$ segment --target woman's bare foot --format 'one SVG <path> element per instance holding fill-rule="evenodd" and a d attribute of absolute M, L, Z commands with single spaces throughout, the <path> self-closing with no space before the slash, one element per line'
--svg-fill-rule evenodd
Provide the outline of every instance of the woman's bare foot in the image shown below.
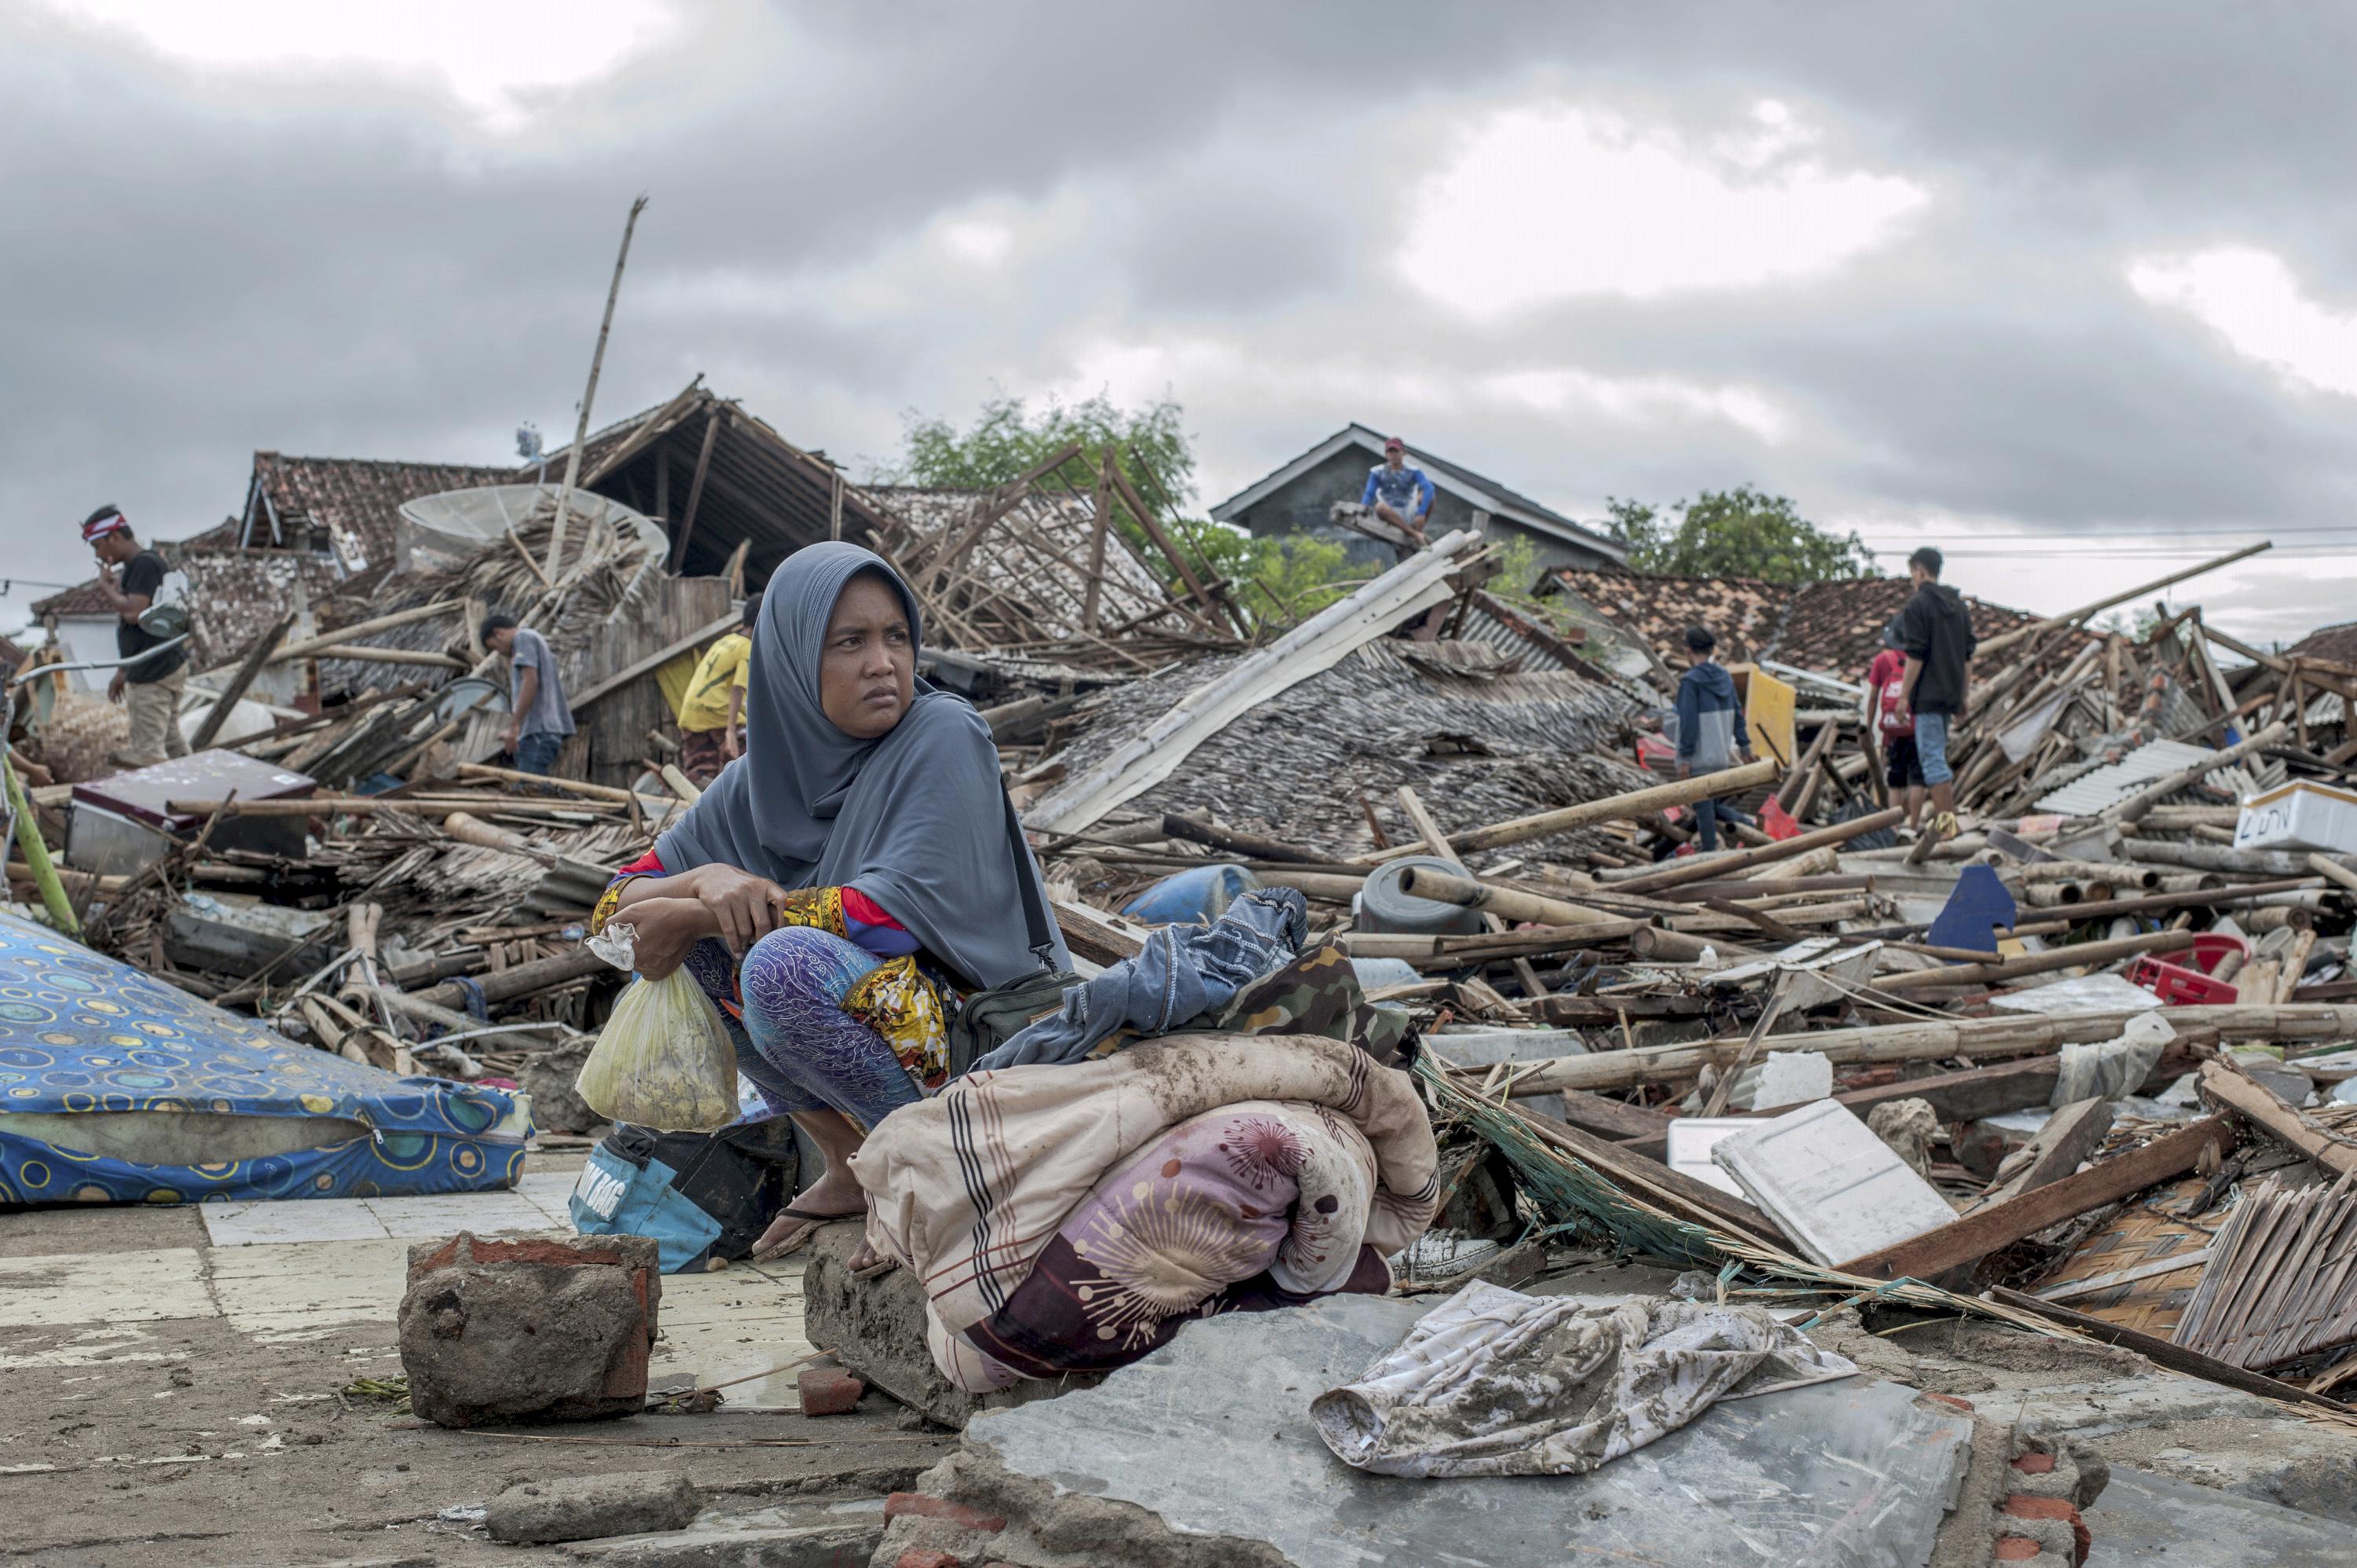
<path fill-rule="evenodd" d="M 754 1253 L 757 1257 L 804 1240 L 827 1220 L 810 1218 L 814 1215 L 848 1219 L 862 1217 L 866 1209 L 865 1193 L 846 1169 L 832 1169 L 791 1202 L 789 1208 L 800 1212 L 780 1212 L 755 1242 Z"/>

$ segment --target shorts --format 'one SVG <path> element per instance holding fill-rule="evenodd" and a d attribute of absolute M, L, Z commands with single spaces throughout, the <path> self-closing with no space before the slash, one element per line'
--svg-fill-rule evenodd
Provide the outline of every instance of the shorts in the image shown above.
<path fill-rule="evenodd" d="M 701 787 L 712 783 L 729 760 L 725 749 L 726 729 L 683 732 L 680 757 L 680 768 L 691 781 Z"/>
<path fill-rule="evenodd" d="M 1925 787 L 1926 781 L 1915 737 L 1911 735 L 1896 735 L 1883 734 L 1882 738 L 1887 761 L 1886 784 L 1891 789 Z"/>
<path fill-rule="evenodd" d="M 1915 716 L 1915 742 L 1920 759 L 1921 775 L 1926 785 L 1936 786 L 1951 783 L 1953 776 L 1946 755 L 1952 714 L 1919 712 Z"/>

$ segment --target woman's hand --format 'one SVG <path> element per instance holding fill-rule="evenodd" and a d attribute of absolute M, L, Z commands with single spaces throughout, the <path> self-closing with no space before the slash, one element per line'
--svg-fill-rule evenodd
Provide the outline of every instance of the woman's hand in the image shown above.
<path fill-rule="evenodd" d="M 730 866 L 712 863 L 696 870 L 696 900 L 717 921 L 717 933 L 727 942 L 736 957 L 741 961 L 755 942 L 779 926 L 778 912 L 786 900 L 786 891 L 775 882 Z"/>
<path fill-rule="evenodd" d="M 634 956 L 637 971 L 649 981 L 662 981 L 679 969 L 698 940 L 717 934 L 712 912 L 694 897 L 663 897 L 642 900 L 630 907 L 626 916 L 617 916 L 617 924 L 625 919 L 635 928 Z"/>

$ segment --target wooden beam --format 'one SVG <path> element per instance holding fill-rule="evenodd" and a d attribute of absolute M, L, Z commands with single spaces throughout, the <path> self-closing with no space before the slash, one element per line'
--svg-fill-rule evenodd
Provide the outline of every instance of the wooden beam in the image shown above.
<path fill-rule="evenodd" d="M 716 402 L 708 416 L 697 459 L 692 473 L 687 501 L 674 533 L 671 566 L 675 573 L 683 569 L 689 543 L 693 536 L 701 498 L 723 415 L 723 406 Z"/>
<path fill-rule="evenodd" d="M 1665 868 L 1617 885 L 1620 891 L 1648 891 L 1706 879 L 1805 854 L 1818 847 L 1835 845 L 1903 821 L 1905 810 L 1895 807 L 1766 845 L 1717 855 L 1696 855 Z"/>
<path fill-rule="evenodd" d="M 685 651 L 737 626 L 742 612 L 732 609 L 726 616 L 718 618 L 595 682 L 569 700 L 572 708 L 576 714 L 617 689 L 653 671 Z"/>
<path fill-rule="evenodd" d="M 288 611 L 253 644 L 228 682 L 221 688 L 196 735 L 188 740 L 190 752 L 208 750 L 224 725 L 231 710 L 242 698 L 280 641 L 298 618 L 299 611 Z"/>
<path fill-rule="evenodd" d="M 1961 1218 L 1951 1224 L 1838 1265 L 1839 1272 L 1881 1280 L 1912 1278 L 1927 1282 L 2061 1222 L 2190 1171 L 2209 1151 L 2222 1158 L 2234 1146 L 2234 1119 L 2218 1114 L 2169 1133 L 2137 1149 L 2104 1161 L 2087 1170 Z"/>
<path fill-rule="evenodd" d="M 1772 760 L 1764 759 L 1749 765 L 1641 789 L 1603 800 L 1493 823 L 1449 835 L 1448 843 L 1460 854 L 1493 849 L 1602 822 L 1641 818 L 1669 808 L 1776 782 L 1779 766 Z M 1421 844 L 1407 844 L 1361 858 L 1371 865 L 1420 852 Z"/>
<path fill-rule="evenodd" d="M 1977 648 L 1975 657 L 1986 659 L 2023 640 L 2078 622 L 2108 608 L 2209 572 L 2271 548 L 2272 542 L 2262 542 L 2092 603 L 2059 616 L 2051 617 L 1993 638 Z"/>
<path fill-rule="evenodd" d="M 2063 1045 L 2115 1039 L 2130 1021 L 2151 1009 L 2122 1010 L 2055 1018 L 2029 1015 L 1931 1019 L 1900 1024 L 1813 1031 L 1793 1037 L 1838 1064 L 2017 1057 L 2052 1052 Z M 1518 1091 L 1531 1095 L 1568 1088 L 1605 1090 L 1692 1079 L 1706 1065 L 1726 1063 L 1741 1048 L 1741 1036 L 1688 1044 L 1658 1045 L 1565 1057 L 1518 1080 Z M 2166 1015 L 2180 1043 L 2190 1046 L 2206 1039 L 2340 1041 L 2357 1036 L 2357 1004 L 2303 1003 L 2272 1006 L 2170 1006 Z"/>
<path fill-rule="evenodd" d="M 2283 1402 L 2318 1407 L 2346 1416 L 2357 1416 L 2357 1407 L 2230 1364 L 2154 1336 L 2000 1285 L 1987 1293 L 1993 1301 L 2037 1315 L 2084 1334 L 2102 1343 L 2134 1349 L 2165 1369 Z"/>
<path fill-rule="evenodd" d="M 1092 632 L 1099 628 L 1106 543 L 1111 517 L 1109 470 L 1114 461 L 1110 445 L 1099 447 L 1098 469 L 1092 493 L 1092 518 L 1082 618 L 1083 629 Z"/>
<path fill-rule="evenodd" d="M 1993 984 L 2025 976 L 2083 965 L 2103 966 L 2125 958 L 2179 950 L 2193 946 L 2196 934 L 2190 930 L 2165 930 L 2118 940 L 2082 943 L 1996 961 L 1944 966 L 1881 976 L 1874 983 L 1884 991 L 1899 992 L 1950 986 Z"/>
<path fill-rule="evenodd" d="M 2340 1139 L 2316 1121 L 2286 1103 L 2259 1083 L 2215 1058 L 2201 1064 L 2200 1091 L 2213 1102 L 2243 1115 L 2277 1141 L 2338 1176 L 2357 1171 L 2357 1145 Z"/>

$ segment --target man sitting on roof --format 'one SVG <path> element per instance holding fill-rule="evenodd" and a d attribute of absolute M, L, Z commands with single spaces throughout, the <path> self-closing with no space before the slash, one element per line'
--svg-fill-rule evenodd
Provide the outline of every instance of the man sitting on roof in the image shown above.
<path fill-rule="evenodd" d="M 1406 467 L 1405 442 L 1395 435 L 1385 442 L 1383 462 L 1371 467 L 1360 504 L 1372 507 L 1375 516 L 1411 535 L 1420 546 L 1426 542 L 1425 524 L 1436 499 L 1435 487 L 1420 468 Z"/>

